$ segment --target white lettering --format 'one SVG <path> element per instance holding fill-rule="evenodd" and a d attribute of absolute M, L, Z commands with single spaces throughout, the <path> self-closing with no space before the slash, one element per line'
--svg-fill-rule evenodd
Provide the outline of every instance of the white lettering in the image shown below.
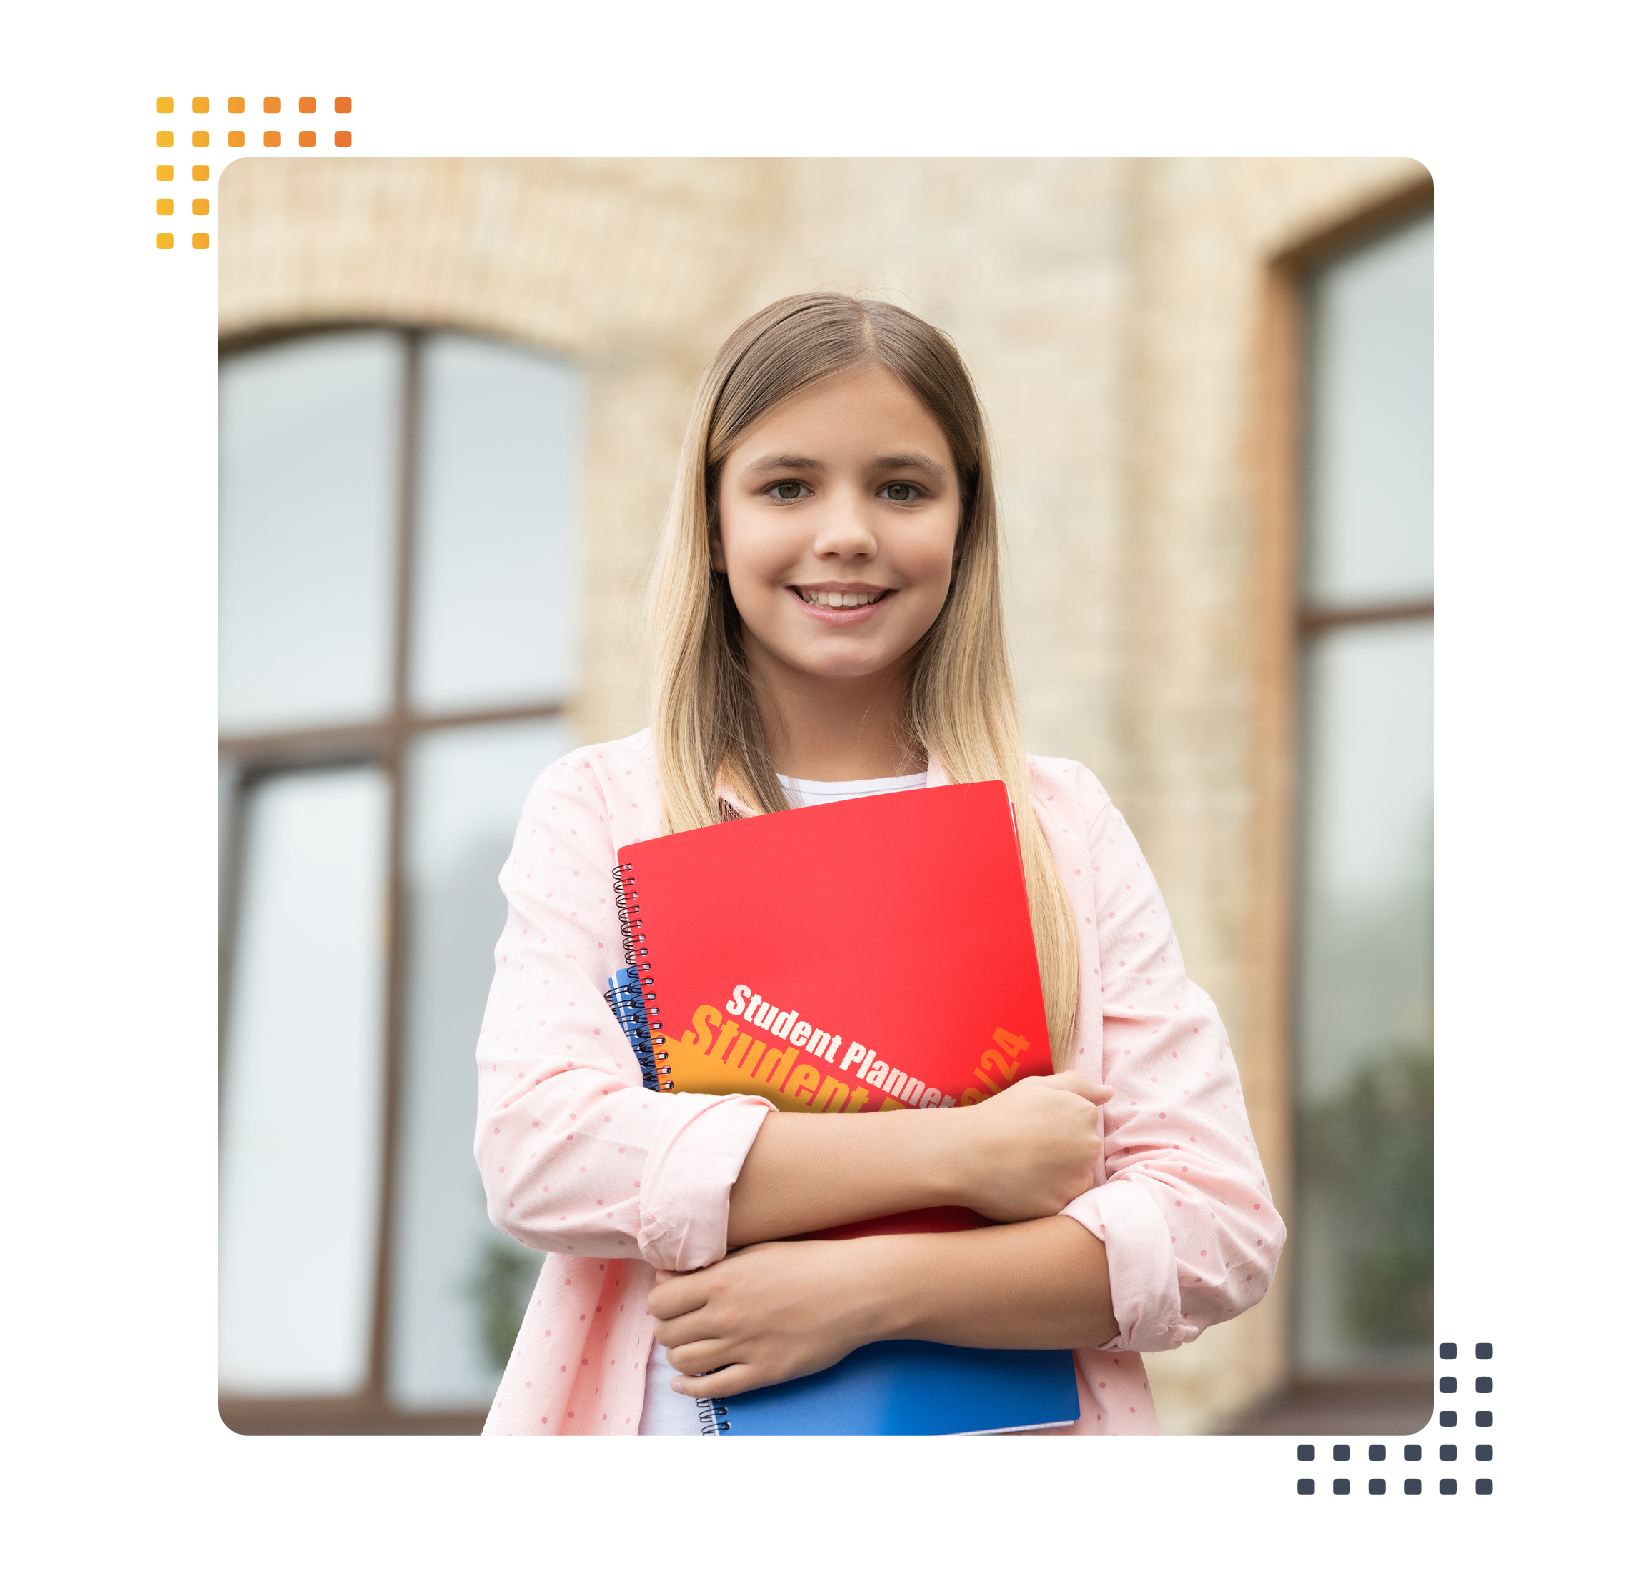
<path fill-rule="evenodd" d="M 732 996 L 725 1004 L 727 1011 L 737 1016 L 743 1015 L 747 999 L 751 994 L 750 987 L 740 984 L 735 987 Z"/>
<path fill-rule="evenodd" d="M 866 1048 L 856 1041 L 850 1043 L 841 1064 L 845 1072 L 852 1071 L 857 1064 L 868 1055 Z"/>

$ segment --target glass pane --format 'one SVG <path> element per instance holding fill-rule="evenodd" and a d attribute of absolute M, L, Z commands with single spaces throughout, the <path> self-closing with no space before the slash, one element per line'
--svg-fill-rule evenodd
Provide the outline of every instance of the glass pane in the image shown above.
<path fill-rule="evenodd" d="M 475 1051 L 506 907 L 497 881 L 529 789 L 538 772 L 575 746 L 570 731 L 557 721 L 456 728 L 416 739 L 408 761 L 407 894 L 410 926 L 392 1311 L 390 1390 L 402 1407 L 428 1409 L 482 1407 L 490 1401 L 541 1259 L 491 1228 L 473 1153 L 477 1098 Z"/>
<path fill-rule="evenodd" d="M 248 797 L 236 971 L 232 982 L 220 1138 L 220 1376 L 226 1390 L 260 1394 L 346 1394 L 364 1387 L 368 1365 L 380 1193 L 388 784 L 376 769 L 353 768 L 276 778 L 256 785 Z"/>
<path fill-rule="evenodd" d="M 317 336 L 229 357 L 220 366 L 220 730 L 241 733 L 367 717 L 387 711 L 391 694 L 397 454 L 403 347 L 398 334 L 376 331 Z"/>
<path fill-rule="evenodd" d="M 1433 371 L 1432 324 L 1433 226 L 1429 217 L 1327 266 L 1316 276 L 1310 297 L 1307 521 L 1304 591 L 1308 604 L 1350 606 L 1429 597 L 1432 590 L 1432 473 Z"/>
<path fill-rule="evenodd" d="M 1429 621 L 1331 630 L 1308 647 L 1304 658 L 1303 871 L 1300 905 L 1297 1088 L 1300 1122 L 1296 1226 L 1291 1230 L 1300 1287 L 1298 1357 L 1304 1371 L 1323 1374 L 1427 1362 L 1431 1332 L 1432 1208 L 1432 630 Z"/>
<path fill-rule="evenodd" d="M 563 696 L 573 688 L 577 655 L 572 566 L 580 394 L 577 376 L 568 365 L 524 349 L 457 335 L 431 335 L 423 345 L 417 574 L 415 578 L 411 694 L 419 710 L 443 711 Z"/>

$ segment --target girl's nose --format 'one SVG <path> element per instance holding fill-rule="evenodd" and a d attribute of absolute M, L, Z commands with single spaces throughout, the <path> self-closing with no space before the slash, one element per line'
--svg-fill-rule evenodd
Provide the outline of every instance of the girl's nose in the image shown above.
<path fill-rule="evenodd" d="M 821 511 L 817 514 L 814 547 L 817 555 L 868 558 L 877 554 L 878 544 L 872 522 L 871 506 L 855 492 L 832 492 L 821 504 Z"/>

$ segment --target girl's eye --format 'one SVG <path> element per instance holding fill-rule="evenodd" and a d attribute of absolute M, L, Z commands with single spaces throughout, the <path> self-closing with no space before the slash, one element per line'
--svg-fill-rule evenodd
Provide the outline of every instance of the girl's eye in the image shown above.
<path fill-rule="evenodd" d="M 885 498 L 897 503 L 913 503 L 921 497 L 917 485 L 906 482 L 895 482 L 884 486 L 879 493 Z"/>
<path fill-rule="evenodd" d="M 765 493 L 778 500 L 785 501 L 795 501 L 804 497 L 808 492 L 807 487 L 799 481 L 780 481 L 770 485 Z"/>

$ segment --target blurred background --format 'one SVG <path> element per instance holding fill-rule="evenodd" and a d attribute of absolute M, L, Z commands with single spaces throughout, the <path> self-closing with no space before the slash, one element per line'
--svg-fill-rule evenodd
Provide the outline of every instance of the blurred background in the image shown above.
<path fill-rule="evenodd" d="M 1167 897 L 1191 974 L 1216 997 L 1232 1037 L 1260 1150 L 1291 1236 L 1275 1288 L 1261 1306 L 1147 1366 L 1168 1432 L 1412 1431 L 1430 1417 L 1432 1309 L 1432 194 L 1426 171 L 1408 160 L 250 160 L 229 167 L 220 190 L 220 1406 L 243 1432 L 471 1432 L 479 1429 L 538 1262 L 489 1226 L 472 1154 L 475 1043 L 505 909 L 496 880 L 532 777 L 566 749 L 643 725 L 638 598 L 699 370 L 739 318 L 782 293 L 820 286 L 889 297 L 950 331 L 975 374 L 994 431 L 1008 540 L 1010 628 L 1030 746 L 1089 764 L 1137 832 Z"/>

